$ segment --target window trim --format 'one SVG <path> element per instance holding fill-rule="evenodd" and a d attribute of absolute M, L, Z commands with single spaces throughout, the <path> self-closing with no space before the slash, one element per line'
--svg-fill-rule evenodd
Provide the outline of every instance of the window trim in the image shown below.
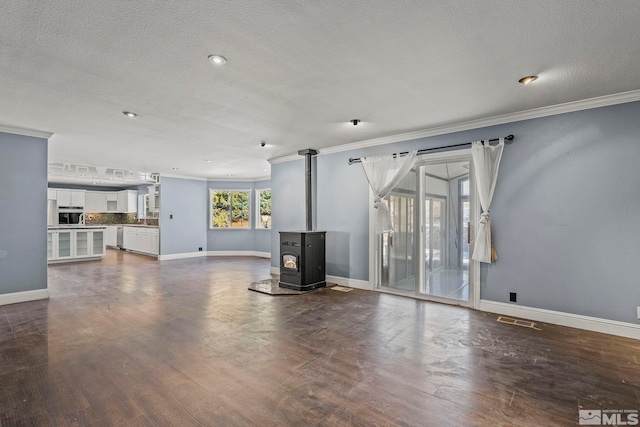
<path fill-rule="evenodd" d="M 255 191 L 255 221 L 254 226 L 255 230 L 271 231 L 272 227 L 265 228 L 260 226 L 260 193 L 263 191 L 267 191 L 271 192 L 271 188 L 267 188 L 256 188 Z"/>
<path fill-rule="evenodd" d="M 214 188 L 209 188 L 208 210 L 209 210 L 208 220 L 209 224 L 209 229 L 217 231 L 224 230 L 250 230 L 253 228 L 251 219 L 252 199 L 251 193 L 253 189 L 236 189 Z M 247 226 L 243 227 L 213 227 L 213 212 L 212 197 L 214 192 L 220 192 L 241 193 L 245 192 L 249 194 L 248 199 L 249 204 L 248 208 L 249 218 L 247 222 Z"/>

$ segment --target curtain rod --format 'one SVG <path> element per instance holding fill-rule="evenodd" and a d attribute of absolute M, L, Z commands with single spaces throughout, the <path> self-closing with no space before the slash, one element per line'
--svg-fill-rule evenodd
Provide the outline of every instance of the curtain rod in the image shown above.
<path fill-rule="evenodd" d="M 418 156 L 427 152 L 438 150 L 443 150 L 449 148 L 461 147 L 466 146 L 471 146 L 472 142 L 466 142 L 468 143 L 463 143 L 451 145 L 446 146 L 423 149 L 418 150 L 417 152 Z M 356 163 L 360 163 L 362 159 L 358 158 L 349 158 L 348 163 L 350 165 Z M 503 138 L 506 141 L 511 141 L 514 139 L 514 135 L 511 134 Z M 409 153 L 407 150 L 406 152 L 394 153 L 393 152 L 393 156 L 401 156 L 405 155 Z M 488 140 L 489 143 L 499 141 L 499 138 L 496 138 Z"/>

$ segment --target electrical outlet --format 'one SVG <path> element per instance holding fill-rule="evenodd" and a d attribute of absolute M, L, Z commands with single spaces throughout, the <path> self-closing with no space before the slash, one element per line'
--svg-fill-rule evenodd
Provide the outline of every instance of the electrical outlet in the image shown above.
<path fill-rule="evenodd" d="M 510 294 L 509 298 L 510 302 L 517 302 L 517 294 L 514 292 L 510 292 Z"/>
<path fill-rule="evenodd" d="M 202 251 L 204 249 L 201 247 L 199 247 L 199 251 Z"/>
<path fill-rule="evenodd" d="M 170 219 L 173 219 L 173 214 L 170 214 Z"/>

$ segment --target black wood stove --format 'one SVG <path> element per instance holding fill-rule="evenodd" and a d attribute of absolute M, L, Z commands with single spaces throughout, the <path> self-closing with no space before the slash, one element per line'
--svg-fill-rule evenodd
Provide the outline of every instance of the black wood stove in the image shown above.
<path fill-rule="evenodd" d="M 288 231 L 280 233 L 280 279 L 279 286 L 285 288 L 306 291 L 326 286 L 325 275 L 325 231 Z"/>
<path fill-rule="evenodd" d="M 306 224 L 307 231 L 280 231 L 280 276 L 279 287 L 303 291 L 326 287 L 325 262 L 325 241 L 326 231 L 312 231 L 311 180 L 311 157 L 317 154 L 316 150 L 308 149 L 297 152 L 305 157 L 305 172 L 306 184 L 305 188 Z"/>

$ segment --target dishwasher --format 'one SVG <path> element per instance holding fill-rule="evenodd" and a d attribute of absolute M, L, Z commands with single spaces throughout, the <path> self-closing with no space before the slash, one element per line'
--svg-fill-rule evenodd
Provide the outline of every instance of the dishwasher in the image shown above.
<path fill-rule="evenodd" d="M 117 234 L 116 245 L 120 250 L 124 250 L 123 243 L 123 226 L 117 226 Z"/>

